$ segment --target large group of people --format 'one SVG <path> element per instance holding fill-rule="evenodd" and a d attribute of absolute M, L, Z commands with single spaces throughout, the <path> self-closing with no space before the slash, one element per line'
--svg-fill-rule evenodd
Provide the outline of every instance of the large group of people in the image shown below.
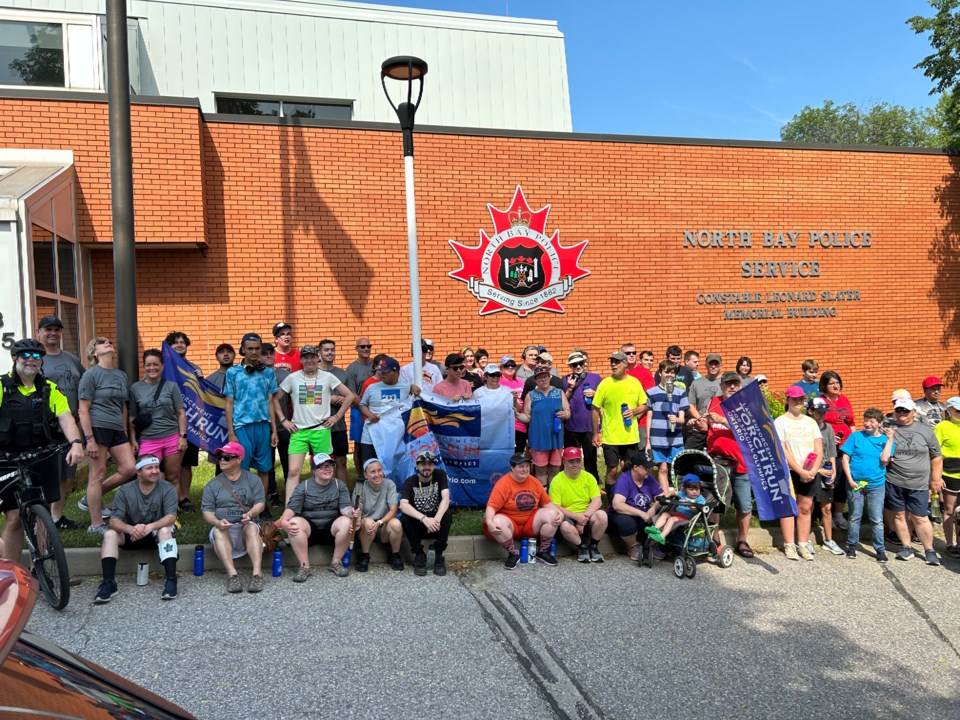
<path fill-rule="evenodd" d="M 291 324 L 278 321 L 270 343 L 254 332 L 243 334 L 238 350 L 226 342 L 215 349 L 217 369 L 205 378 L 224 393 L 228 441 L 212 455 L 218 472 L 203 490 L 200 512 L 210 528 L 209 540 L 227 572 L 228 592 L 244 591 L 234 560 L 248 554 L 253 569 L 246 591 L 263 590 L 260 525 L 281 508 L 278 523 L 299 563 L 293 582 L 310 578 L 309 545 L 332 545 L 329 573 L 342 578 L 350 572 L 344 557 L 356 542 L 353 570 L 367 572 L 373 543 L 383 544 L 391 568 L 402 571 L 401 539 L 408 539 L 416 575 L 446 574 L 445 553 L 453 512 L 446 473 L 437 468 L 438 457 L 426 448 L 415 457 L 416 472 L 408 478 L 386 478 L 369 430 L 385 411 L 424 391 L 458 402 L 491 393 L 512 393 L 515 452 L 490 493 L 482 531 L 506 550 L 505 567 L 518 567 L 522 539 L 536 542 L 535 561 L 556 566 L 555 541 L 570 543 L 579 563 L 603 563 L 597 544 L 605 533 L 620 539 L 629 558 L 638 560 L 649 537 L 657 547 L 685 512 L 660 513 L 663 496 L 677 494 L 692 504 L 704 500 L 693 475 L 675 490 L 669 469 L 683 448 L 705 450 L 729 476 L 737 524 L 736 553 L 749 559 L 754 553 L 747 540 L 755 498 L 744 460 L 721 403 L 749 383 L 767 384 L 745 355 L 726 373 L 719 353 L 707 353 L 701 374 L 700 353 L 672 344 L 658 363 L 655 353 L 627 342 L 606 356 L 603 373 L 591 371 L 589 353 L 573 347 L 561 372 L 545 347 L 532 345 L 495 360 L 486 350 L 464 347 L 436 361 L 433 341 L 422 340 L 422 377 L 414 377 L 414 364 L 374 352 L 369 338 L 355 341 L 356 357 L 345 369 L 338 367 L 335 340 L 295 348 Z M 13 344 L 14 369 L 4 377 L 0 417 L 0 450 L 18 450 L 47 442 L 58 429 L 70 442 L 70 450 L 44 475 L 44 489 L 59 529 L 78 528 L 62 511 L 80 459 L 90 462 L 86 492 L 79 505 L 90 517 L 88 532 L 102 534 L 103 579 L 95 602 L 106 603 L 116 594 L 115 570 L 119 548 L 157 548 L 167 576 L 163 599 L 176 598 L 176 543 L 172 532 L 178 513 L 194 511 L 189 492 L 199 450 L 189 442 L 183 398 L 177 383 L 163 380 L 163 353 L 153 347 L 143 352 L 143 376 L 130 386 L 109 338 L 97 337 L 86 346 L 87 367 L 61 347 L 62 322 L 48 315 L 39 321 L 36 337 Z M 887 562 L 886 545 L 897 546 L 896 559 L 909 560 L 917 542 L 928 565 L 938 565 L 930 517 L 931 496 L 940 497 L 948 555 L 960 557 L 954 512 L 960 488 L 960 396 L 939 401 L 943 383 L 933 375 L 920 380 L 922 399 L 901 388 L 893 392 L 890 413 L 867 408 L 860 428 L 838 373 L 805 359 L 797 382 L 781 391 L 786 411 L 774 421 L 788 464 L 797 513 L 780 520 L 786 558 L 813 561 L 817 550 L 813 525 L 819 519 L 823 551 L 856 559 L 864 509 L 876 560 Z M 13 502 L 5 502 L 4 555 L 18 556 L 21 542 Z M 202 378 L 201 369 L 186 358 L 191 343 L 185 333 L 172 332 L 163 340 Z M 351 451 L 358 476 L 350 494 L 347 460 Z M 19 401 L 42 390 L 45 403 Z M 279 453 L 283 487 L 272 473 Z M 111 506 L 103 505 L 104 494 L 119 487 Z M 107 477 L 107 457 L 114 459 L 117 471 Z M 842 548 L 834 531 L 847 531 Z"/>

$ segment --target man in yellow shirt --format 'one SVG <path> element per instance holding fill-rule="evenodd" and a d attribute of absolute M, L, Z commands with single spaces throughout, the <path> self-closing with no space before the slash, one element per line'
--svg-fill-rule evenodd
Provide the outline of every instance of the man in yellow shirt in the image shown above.
<path fill-rule="evenodd" d="M 612 498 L 612 487 L 621 471 L 621 463 L 634 451 L 641 450 L 647 439 L 641 438 L 639 419 L 647 410 L 647 396 L 639 380 L 627 374 L 627 356 L 618 350 L 609 356 L 611 375 L 600 382 L 593 399 L 594 445 L 602 448 L 604 460 L 607 470 L 605 480 L 606 490 Z"/>
<path fill-rule="evenodd" d="M 590 473 L 583 470 L 583 453 L 580 447 L 566 447 L 562 452 L 563 469 L 550 481 L 549 490 L 551 499 L 564 516 L 559 529 L 563 538 L 578 549 L 578 562 L 602 563 L 604 559 L 598 548 L 598 543 L 606 530 L 608 523 L 607 514 L 601 508 L 602 504 L 597 479 Z"/>

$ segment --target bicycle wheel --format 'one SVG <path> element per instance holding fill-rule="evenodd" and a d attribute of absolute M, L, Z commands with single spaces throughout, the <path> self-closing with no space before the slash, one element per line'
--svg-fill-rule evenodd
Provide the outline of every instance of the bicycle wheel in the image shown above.
<path fill-rule="evenodd" d="M 30 505 L 23 509 L 22 514 L 24 529 L 28 543 L 35 573 L 48 603 L 55 609 L 60 610 L 66 607 L 70 597 L 69 572 L 62 542 L 54 522 L 47 509 L 41 505 Z"/>

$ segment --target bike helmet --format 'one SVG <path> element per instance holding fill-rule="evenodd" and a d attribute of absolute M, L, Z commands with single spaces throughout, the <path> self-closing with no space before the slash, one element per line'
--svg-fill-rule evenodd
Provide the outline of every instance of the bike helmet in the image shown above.
<path fill-rule="evenodd" d="M 43 356 L 46 354 L 43 344 L 36 340 L 31 338 L 25 338 L 15 342 L 10 348 L 12 357 L 15 358 L 21 353 L 26 352 L 36 352 Z"/>

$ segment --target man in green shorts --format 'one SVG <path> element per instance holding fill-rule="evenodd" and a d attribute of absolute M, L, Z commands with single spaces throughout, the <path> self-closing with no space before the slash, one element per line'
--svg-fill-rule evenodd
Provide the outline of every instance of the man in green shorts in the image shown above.
<path fill-rule="evenodd" d="M 283 427 L 291 434 L 289 448 L 289 465 L 286 477 L 290 480 L 285 487 L 286 502 L 288 503 L 295 487 L 299 482 L 305 454 L 331 453 L 331 428 L 337 424 L 353 403 L 354 395 L 335 375 L 319 368 L 319 350 L 313 345 L 304 345 L 300 350 L 300 358 L 303 368 L 288 375 L 283 381 L 278 392 L 274 397 L 275 411 Z M 334 390 L 344 398 L 335 414 L 331 415 L 331 394 Z M 293 409 L 291 419 L 285 416 L 283 409 L 287 396 Z"/>

